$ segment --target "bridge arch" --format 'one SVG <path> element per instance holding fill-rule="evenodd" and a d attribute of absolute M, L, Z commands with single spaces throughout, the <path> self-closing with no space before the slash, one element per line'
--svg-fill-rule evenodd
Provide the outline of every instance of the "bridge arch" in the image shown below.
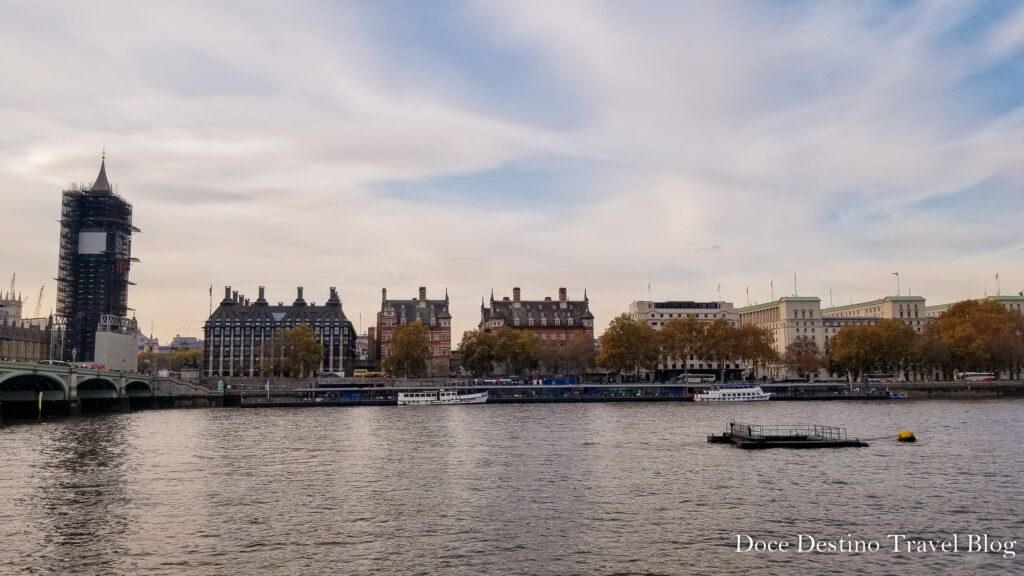
<path fill-rule="evenodd" d="M 5 401 L 15 402 L 20 401 L 34 401 L 38 399 L 38 393 L 43 392 L 45 400 L 64 400 L 67 396 L 67 388 L 65 383 L 59 376 L 44 372 L 12 372 L 0 376 L 0 402 Z"/>
<path fill-rule="evenodd" d="M 117 383 L 109 378 L 101 376 L 87 376 L 85 377 L 80 377 L 76 385 L 77 395 L 79 399 L 110 398 L 118 398 L 118 388 Z"/>
<path fill-rule="evenodd" d="M 126 383 L 125 389 L 125 393 L 128 397 L 151 396 L 153 395 L 153 389 L 150 383 L 142 380 L 131 380 Z"/>

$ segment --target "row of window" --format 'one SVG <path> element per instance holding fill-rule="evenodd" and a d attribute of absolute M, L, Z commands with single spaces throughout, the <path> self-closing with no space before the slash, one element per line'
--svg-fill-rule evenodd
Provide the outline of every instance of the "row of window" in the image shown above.
<path fill-rule="evenodd" d="M 707 313 L 703 314 L 697 313 L 689 314 L 691 313 L 678 313 L 675 317 L 682 318 L 690 317 L 701 318 L 718 318 L 718 313 L 713 314 Z M 666 314 L 661 313 L 657 316 L 660 318 L 665 318 Z M 667 316 L 669 319 L 675 316 L 670 312 Z"/>
<path fill-rule="evenodd" d="M 535 325 L 535 319 L 530 315 L 527 319 L 527 325 L 531 327 Z M 543 314 L 540 318 L 540 326 L 547 326 L 547 318 Z M 513 318 L 513 323 L 516 327 L 521 325 L 520 317 L 518 315 Z M 560 326 L 560 318 L 556 316 L 552 320 L 553 326 Z M 566 319 L 567 326 L 573 326 L 574 321 L 571 316 Z"/>

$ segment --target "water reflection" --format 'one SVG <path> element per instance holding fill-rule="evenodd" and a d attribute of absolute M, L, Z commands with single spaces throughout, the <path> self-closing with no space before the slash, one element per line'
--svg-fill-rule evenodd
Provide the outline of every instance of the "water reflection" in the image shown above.
<path fill-rule="evenodd" d="M 1020 399 L 988 402 L 826 403 L 771 402 L 764 406 L 699 406 L 691 404 L 598 404 L 159 411 L 0 429 L 0 542 L 0 573 L 147 574 L 506 574 L 929 573 L 989 573 L 1017 567 L 997 555 L 754 555 L 735 552 L 737 533 L 792 539 L 798 534 L 879 539 L 897 531 L 932 538 L 974 530 L 1004 539 L 1024 537 L 1024 492 L 1018 490 L 1024 433 Z M 848 426 L 852 436 L 870 437 L 907 428 L 919 433 L 917 444 L 875 441 L 870 448 L 826 451 L 747 451 L 703 441 L 731 419 L 767 423 L 813 422 Z"/>
<path fill-rule="evenodd" d="M 42 536 L 38 546 L 39 565 L 47 571 L 99 573 L 120 573 L 124 559 L 117 554 L 130 525 L 129 507 L 131 500 L 131 489 L 127 480 L 128 455 L 132 450 L 130 418 L 122 415 L 82 418 L 73 426 L 62 425 L 32 428 L 43 433 L 39 441 L 39 454 L 26 481 L 37 482 L 25 503 Z"/>

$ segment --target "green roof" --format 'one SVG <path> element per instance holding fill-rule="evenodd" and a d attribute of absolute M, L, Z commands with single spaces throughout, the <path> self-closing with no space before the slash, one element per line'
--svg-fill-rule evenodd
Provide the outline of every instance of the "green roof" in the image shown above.
<path fill-rule="evenodd" d="M 793 296 L 789 297 L 782 297 L 777 300 L 759 304 L 752 305 L 736 309 L 737 312 L 742 312 L 754 310 L 769 306 L 772 306 L 780 303 L 784 301 L 789 302 L 820 302 L 820 298 L 816 297 L 800 297 Z"/>
<path fill-rule="evenodd" d="M 833 307 L 822 309 L 822 313 L 831 312 L 836 312 L 860 307 L 880 304 L 884 301 L 884 297 L 883 299 L 879 299 L 870 301 L 842 306 Z"/>
<path fill-rule="evenodd" d="M 922 296 L 886 296 L 885 298 L 842 306 L 831 307 L 822 309 L 822 314 L 827 313 L 836 312 L 867 306 L 871 306 L 883 303 L 886 300 L 897 302 L 903 302 L 908 301 L 921 302 L 925 300 Z"/>

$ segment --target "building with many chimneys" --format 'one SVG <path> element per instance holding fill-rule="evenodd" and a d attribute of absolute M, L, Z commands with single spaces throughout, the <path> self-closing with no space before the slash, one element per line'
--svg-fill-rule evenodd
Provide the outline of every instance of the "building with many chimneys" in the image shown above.
<path fill-rule="evenodd" d="M 355 355 L 355 329 L 346 317 L 336 288 L 330 287 L 328 299 L 321 305 L 306 302 L 303 296 L 303 287 L 298 287 L 296 299 L 287 307 L 282 301 L 273 306 L 265 299 L 265 288 L 260 285 L 258 298 L 253 301 L 226 286 L 224 297 L 204 325 L 204 376 L 242 376 L 251 377 L 270 376 L 271 365 L 283 355 L 283 345 L 285 334 L 294 327 L 304 325 L 311 327 L 317 340 L 324 347 L 324 355 L 317 371 L 342 373 L 351 365 Z"/>
<path fill-rule="evenodd" d="M 389 349 L 398 327 L 419 321 L 428 328 L 429 336 L 430 358 L 428 370 L 430 376 L 449 376 L 449 361 L 451 354 L 451 323 L 452 317 L 449 310 L 449 297 L 446 289 L 444 299 L 427 300 L 427 287 L 420 287 L 418 297 L 404 300 L 388 300 L 387 289 L 383 287 L 381 310 L 377 315 L 376 338 L 377 358 L 383 361 L 389 354 Z"/>
<path fill-rule="evenodd" d="M 583 334 L 592 341 L 594 337 L 594 317 L 589 308 L 589 300 L 584 290 L 583 300 L 569 301 L 565 287 L 559 288 L 558 301 L 553 301 L 551 297 L 546 297 L 542 300 L 522 300 L 520 287 L 514 287 L 512 298 L 506 297 L 496 301 L 492 291 L 489 307 L 481 303 L 481 318 L 478 328 L 484 332 L 492 332 L 504 327 L 527 331 L 536 334 L 542 345 L 564 346 L 573 333 Z"/>

